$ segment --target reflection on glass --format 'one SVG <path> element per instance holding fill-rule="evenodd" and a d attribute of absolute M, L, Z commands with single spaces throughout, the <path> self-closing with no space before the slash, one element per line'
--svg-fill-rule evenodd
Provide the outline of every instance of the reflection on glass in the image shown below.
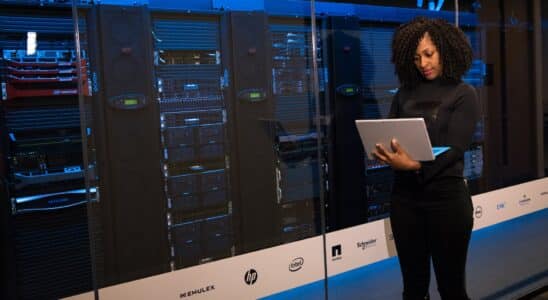
<path fill-rule="evenodd" d="M 313 55 L 318 57 L 319 71 L 323 65 L 321 58 L 321 41 L 318 41 L 317 53 L 313 54 L 310 24 L 303 20 L 299 22 L 280 19 L 270 21 L 272 52 L 272 87 L 275 103 L 275 114 L 276 118 L 275 133 L 277 196 L 277 200 L 280 206 L 282 220 L 279 229 L 282 233 L 282 242 L 287 243 L 320 234 L 320 217 L 319 213 L 320 197 L 320 172 L 324 172 L 326 157 L 318 157 L 318 152 L 325 156 L 326 146 L 325 142 L 321 143 L 322 150 L 318 151 L 318 139 L 324 141 L 325 132 L 317 132 L 316 119 L 316 106 L 318 102 L 314 98 L 312 78 L 313 70 L 312 63 Z M 324 90 L 323 77 L 320 72 L 320 91 Z"/>
<path fill-rule="evenodd" d="M 220 11 L 216 9 L 194 13 L 180 7 L 167 11 L 138 6 L 95 6 L 79 10 L 79 17 L 87 22 L 80 35 L 90 59 L 92 97 L 86 97 L 86 124 L 90 124 L 87 147 L 91 162 L 97 165 L 95 177 L 91 179 L 101 194 L 100 202 L 93 204 L 93 242 L 99 288 L 165 272 L 177 270 L 320 235 L 320 173 L 326 166 L 326 132 L 318 132 L 316 110 L 318 106 L 312 87 L 312 57 L 316 55 L 322 64 L 321 46 L 316 54 L 312 53 L 310 24 L 304 17 L 270 16 L 261 11 Z M 325 69 L 321 69 L 321 91 L 325 90 Z M 139 239 L 128 238 L 138 233 L 142 235 Z M 322 149 L 317 148 L 321 138 Z"/>
<path fill-rule="evenodd" d="M 455 15 L 450 11 L 455 9 L 454 3 L 439 1 L 409 2 L 391 1 L 344 1 L 355 13 L 356 23 L 351 25 L 336 21 L 331 22 L 339 25 L 331 26 L 329 34 L 347 36 L 347 40 L 341 39 L 332 44 L 330 51 L 333 53 L 331 65 L 345 64 L 343 73 L 333 70 L 331 82 L 336 82 L 337 78 L 344 77 L 342 73 L 356 74 L 360 79 L 360 98 L 355 100 L 360 111 L 350 114 L 346 113 L 346 118 L 366 119 L 387 117 L 393 97 L 399 85 L 391 60 L 391 45 L 394 28 L 416 15 L 425 15 L 431 17 L 443 18 L 453 22 Z M 393 179 L 392 170 L 386 166 L 365 157 L 364 168 L 365 177 L 363 183 L 356 182 L 352 185 L 364 184 L 365 188 L 359 191 L 356 189 L 350 198 L 360 193 L 362 199 L 366 199 L 367 203 L 366 207 L 360 207 L 358 199 L 352 205 L 355 210 L 367 210 L 360 216 L 356 216 L 354 224 L 385 218 L 389 215 L 390 197 Z M 463 28 L 470 40 L 474 51 L 474 59 L 472 68 L 464 77 L 464 81 L 476 87 L 480 96 L 485 95 L 482 91 L 486 74 L 486 66 L 482 59 L 482 35 L 475 16 L 472 12 L 479 8 L 474 1 L 461 1 L 460 6 L 460 17 Z M 486 192 L 484 164 L 484 123 L 483 119 L 477 126 L 474 143 L 465 155 L 465 175 L 473 193 Z M 348 143 L 344 143 L 346 155 L 336 158 L 332 164 L 347 170 L 336 174 L 336 178 L 347 176 L 354 166 L 345 162 L 360 160 L 358 153 L 352 154 L 348 147 L 362 147 L 358 139 L 351 140 L 352 133 L 349 127 L 345 134 L 348 138 Z M 318 5 L 318 11 L 332 16 L 328 19 L 334 20 L 340 18 L 338 8 L 342 3 L 322 1 Z M 335 126 L 341 127 L 339 112 L 351 106 L 340 101 L 344 98 L 338 90 L 331 111 Z M 347 49 L 347 53 L 358 52 L 360 56 L 351 61 L 345 61 L 343 57 L 337 55 L 340 48 Z M 333 180 L 331 190 L 340 190 L 345 182 L 354 180 L 358 175 L 339 181 Z M 358 41 L 360 49 L 352 49 L 351 44 L 354 36 Z M 339 197 L 331 207 L 338 205 L 348 197 Z M 346 139 L 340 136 L 334 136 L 335 140 Z M 335 143 L 335 153 L 339 150 Z M 402 13 L 393 13 L 399 9 Z"/>

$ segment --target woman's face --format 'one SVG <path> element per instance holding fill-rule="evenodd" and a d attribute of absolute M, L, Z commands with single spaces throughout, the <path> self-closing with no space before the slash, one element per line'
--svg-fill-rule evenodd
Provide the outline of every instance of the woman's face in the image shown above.
<path fill-rule="evenodd" d="M 432 80 L 438 78 L 442 73 L 442 66 L 440 62 L 440 58 L 439 53 L 435 45 L 432 41 L 430 36 L 427 31 L 419 42 L 418 46 L 415 53 L 414 62 L 417 68 L 424 77 L 428 80 Z"/>

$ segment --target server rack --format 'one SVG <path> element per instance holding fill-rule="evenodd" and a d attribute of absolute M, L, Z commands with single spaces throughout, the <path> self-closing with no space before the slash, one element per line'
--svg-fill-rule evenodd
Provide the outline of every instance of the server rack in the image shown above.
<path fill-rule="evenodd" d="M 323 135 L 316 132 L 314 111 L 315 107 L 311 86 L 312 54 L 310 47 L 310 26 L 303 21 L 271 20 L 263 13 L 230 12 L 215 14 L 151 12 L 144 7 L 129 8 L 98 5 L 88 14 L 92 71 L 95 102 L 94 114 L 98 177 L 101 200 L 96 206 L 103 231 L 97 265 L 101 272 L 100 286 L 195 265 L 312 236 L 319 232 L 319 165 L 316 142 Z M 122 76 L 114 77 L 108 74 L 128 70 L 111 70 L 108 62 L 142 53 L 142 61 L 150 62 L 151 82 L 133 82 Z M 125 247 L 142 241 L 125 241 L 124 236 L 137 230 L 150 231 L 152 225 L 158 231 L 148 237 L 152 252 L 166 254 L 135 261 L 135 255 L 146 255 L 146 251 L 121 256 Z M 124 141 L 127 137 L 109 131 L 132 127 L 147 128 L 146 133 L 139 133 L 140 140 L 149 142 L 150 154 L 127 157 L 111 157 L 131 150 Z M 129 41 L 130 48 L 114 38 L 131 29 L 113 20 L 123 20 L 133 25 L 140 18 L 140 25 L 130 27 L 151 35 L 141 42 Z M 155 191 L 154 195 L 145 196 L 128 190 L 128 180 L 143 173 L 153 174 L 143 185 Z M 147 219 L 116 226 L 114 219 L 128 218 L 127 212 L 139 208 L 148 212 Z M 150 16 L 151 31 L 147 32 L 147 20 Z M 122 58 L 116 56 L 117 49 L 122 49 Z M 255 35 L 249 33 L 250 27 L 257 31 Z"/>
<path fill-rule="evenodd" d="M 468 73 L 464 75 L 463 81 L 475 87 L 479 97 L 481 112 L 481 117 L 476 127 L 472 145 L 465 153 L 464 162 L 464 176 L 467 180 L 468 186 L 472 194 L 487 192 L 488 190 L 487 181 L 488 175 L 486 164 L 492 152 L 487 146 L 487 140 L 488 138 L 486 125 L 488 111 L 486 87 L 488 84 L 487 80 L 489 75 L 486 65 L 482 59 L 485 56 L 483 52 L 485 47 L 484 42 L 484 34 L 483 29 L 471 27 L 462 28 L 470 41 L 473 52 L 473 58 L 472 65 Z"/>
<path fill-rule="evenodd" d="M 316 235 L 320 230 L 320 184 L 325 184 L 320 174 L 326 166 L 326 160 L 321 153 L 327 149 L 318 149 L 318 140 L 325 140 L 327 134 L 316 131 L 316 122 L 320 119 L 315 112 L 318 101 L 314 99 L 312 87 L 312 58 L 322 52 L 313 53 L 311 46 L 311 28 L 305 18 L 295 19 L 276 18 L 262 13 L 251 13 L 231 12 L 226 15 L 226 36 L 230 41 L 224 41 L 225 49 L 230 49 L 231 55 L 223 60 L 224 65 L 229 71 L 229 85 L 227 96 L 231 105 L 228 115 L 232 117 L 234 143 L 232 147 L 233 184 L 235 195 L 235 216 L 241 221 L 239 229 L 242 234 L 237 245 L 237 254 L 298 240 Z M 249 28 L 254 28 L 256 34 L 249 34 Z M 322 89 L 324 76 L 320 76 Z M 259 169 L 262 174 L 258 176 Z"/>
<path fill-rule="evenodd" d="M 187 266 L 312 236 L 319 231 L 318 167 L 314 113 L 314 100 L 311 95 L 311 75 L 310 27 L 302 21 L 292 22 L 281 19 L 270 19 L 263 13 L 248 14 L 231 12 L 220 16 L 172 15 L 155 17 L 155 29 L 157 60 L 156 75 L 162 110 L 162 124 L 165 161 L 169 171 L 174 151 L 187 151 L 186 166 L 173 171 L 165 172 L 168 192 L 167 200 L 172 210 L 168 222 L 172 228 L 171 239 L 176 268 Z M 188 116 L 178 127 L 166 122 L 175 115 Z M 265 30 L 252 37 L 248 32 L 249 28 Z M 239 75 L 253 70 L 253 79 L 245 78 Z M 175 137 L 175 131 L 185 132 Z M 210 183 L 210 177 L 215 179 L 215 183 Z"/>
<path fill-rule="evenodd" d="M 275 106 L 272 89 L 272 49 L 267 15 L 263 12 L 234 12 L 223 14 L 222 27 L 222 48 L 225 55 L 222 61 L 223 73 L 227 75 L 227 88 L 223 91 L 229 104 L 228 114 L 231 153 L 230 164 L 231 169 L 235 220 L 239 221 L 235 228 L 239 234 L 236 244 L 238 253 L 244 253 L 281 244 L 281 236 L 279 229 L 280 212 L 277 201 L 277 195 L 275 153 Z"/>
<path fill-rule="evenodd" d="M 2 150 L 2 181 L 5 185 L 2 201 L 3 215 L 6 219 L 6 264 L 9 278 L 15 278 L 6 289 L 6 298 L 56 298 L 66 296 L 91 289 L 91 267 L 88 238 L 86 199 L 78 101 L 78 80 L 82 80 L 83 93 L 89 93 L 86 61 L 81 66 L 77 62 L 74 47 L 72 19 L 70 10 L 62 7 L 49 7 L 40 10 L 27 6 L 18 6 L 13 3 L 2 3 L 0 17 L 0 64 L 2 132 L 0 141 Z M 34 51 L 27 35 L 37 36 L 38 45 Z"/>
<path fill-rule="evenodd" d="M 317 235 L 320 231 L 320 199 L 321 185 L 326 185 L 327 157 L 327 129 L 324 123 L 317 126 L 322 117 L 316 113 L 317 106 L 324 107 L 325 73 L 321 35 L 317 32 L 317 53 L 312 52 L 312 34 L 310 25 L 305 18 L 296 21 L 270 17 L 269 22 L 272 51 L 272 88 L 275 107 L 275 133 L 277 200 L 281 218 L 278 232 L 282 234 L 281 242 L 289 242 Z M 315 99 L 312 77 L 314 71 L 312 65 L 314 55 L 318 59 L 319 99 Z"/>
<path fill-rule="evenodd" d="M 227 106 L 222 92 L 224 81 L 221 65 L 219 16 L 165 15 L 154 15 L 153 22 L 155 42 L 155 70 L 160 110 L 161 143 L 163 148 L 163 171 L 168 212 L 167 216 L 172 262 L 172 268 L 181 268 L 229 256 L 235 253 L 232 219 L 232 209 L 230 175 L 228 166 L 229 156 L 229 140 L 227 136 Z"/>
<path fill-rule="evenodd" d="M 399 85 L 391 61 L 391 42 L 395 27 L 371 23 L 361 23 L 360 28 L 360 52 L 362 80 L 361 84 L 363 101 L 361 112 L 361 118 L 371 119 L 380 118 L 387 118 L 393 98 Z M 393 170 L 387 166 L 365 157 L 366 185 L 366 195 L 368 202 L 368 208 L 367 217 L 368 221 L 388 217 L 390 209 L 390 194 L 392 189 L 393 175 Z"/>
<path fill-rule="evenodd" d="M 361 77 L 359 61 L 360 61 L 359 19 L 354 16 L 347 17 L 329 17 L 323 30 L 325 35 L 324 40 L 329 50 L 324 54 L 329 64 L 329 78 L 330 86 L 328 96 L 329 100 L 326 104 L 329 108 L 329 132 L 330 140 L 329 171 L 329 195 L 327 215 L 328 223 L 328 230 L 336 230 L 364 223 L 367 219 L 367 204 L 365 192 L 364 151 L 355 124 L 355 120 L 360 118 L 362 99 L 360 95 L 361 87 L 360 88 Z"/>

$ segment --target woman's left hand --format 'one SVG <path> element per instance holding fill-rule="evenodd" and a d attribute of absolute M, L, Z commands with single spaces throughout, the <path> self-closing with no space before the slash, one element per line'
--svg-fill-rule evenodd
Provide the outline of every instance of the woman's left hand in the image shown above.
<path fill-rule="evenodd" d="M 396 139 L 392 139 L 391 146 L 393 153 L 389 151 L 381 144 L 376 144 L 376 149 L 372 153 L 377 159 L 390 165 L 394 170 L 408 171 L 419 170 L 421 167 L 421 163 L 418 161 L 412 159 L 408 154 L 403 147 L 400 146 Z"/>

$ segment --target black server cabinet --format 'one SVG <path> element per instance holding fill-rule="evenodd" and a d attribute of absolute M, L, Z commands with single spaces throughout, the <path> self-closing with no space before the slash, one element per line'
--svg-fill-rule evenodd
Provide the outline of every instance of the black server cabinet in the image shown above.
<path fill-rule="evenodd" d="M 330 175 L 329 173 L 330 190 L 328 210 L 329 230 L 335 230 L 360 224 L 367 220 L 367 205 L 365 189 L 364 151 L 355 124 L 355 120 L 361 118 L 362 102 L 362 97 L 360 93 L 361 78 L 360 65 L 360 54 L 359 19 L 355 17 L 333 17 L 328 19 L 326 43 L 329 47 L 330 77 L 331 86 L 329 99 L 332 119 L 330 125 L 333 146 L 329 164 Z"/>
<path fill-rule="evenodd" d="M 381 25 L 372 23 L 360 23 L 360 53 L 361 91 L 363 101 L 360 112 L 360 117 L 368 119 L 387 118 L 393 97 L 399 85 L 391 60 L 391 41 L 396 24 L 389 25 L 385 24 Z M 367 221 L 388 217 L 390 208 L 390 194 L 392 189 L 393 171 L 387 166 L 380 164 L 376 161 L 365 158 L 366 186 L 366 193 L 368 202 Z"/>
<path fill-rule="evenodd" d="M 488 171 L 487 162 L 493 154 L 493 149 L 487 148 L 487 142 L 488 138 L 486 127 L 488 112 L 486 86 L 491 83 L 486 81 L 488 74 L 486 64 L 482 59 L 484 55 L 483 50 L 484 46 L 484 33 L 482 27 L 464 27 L 463 30 L 470 41 L 473 52 L 473 59 L 471 69 L 463 76 L 463 81 L 475 87 L 479 100 L 481 111 L 481 117 L 476 126 L 472 146 L 464 153 L 464 176 L 467 180 L 468 186 L 472 194 L 488 192 L 487 182 L 489 177 L 492 176 Z"/>
<path fill-rule="evenodd" d="M 227 115 L 230 121 L 231 151 L 232 155 L 230 160 L 233 176 L 233 195 L 235 210 L 235 217 L 239 222 L 237 230 L 241 235 L 237 242 L 238 252 L 248 252 L 279 244 L 280 235 L 276 230 L 279 217 L 276 199 L 276 188 L 275 157 L 273 145 L 274 139 L 273 129 L 276 122 L 274 116 L 274 103 L 272 98 L 271 51 L 269 40 L 268 19 L 264 12 L 229 12 L 223 16 L 223 52 L 228 53 L 223 60 L 223 69 L 228 71 L 229 87 L 224 94 L 230 103 Z"/>
<path fill-rule="evenodd" d="M 312 60 L 313 56 L 310 23 L 303 18 L 294 20 L 270 17 L 263 13 L 230 12 L 225 17 L 224 48 L 232 55 L 223 59 L 224 68 L 229 71 L 229 86 L 225 94 L 230 103 L 228 116 L 232 131 L 231 136 L 232 170 L 235 217 L 240 223 L 236 229 L 242 233 L 237 245 L 237 252 L 241 253 L 298 240 L 316 235 L 320 230 L 319 207 L 321 176 L 325 163 L 325 155 L 318 156 L 324 149 L 318 150 L 318 139 L 324 139 L 325 133 L 316 131 L 316 102 L 312 88 Z"/>
<path fill-rule="evenodd" d="M 13 3 L 0 6 L 0 77 L 1 85 L 0 118 L 1 122 L 0 141 L 0 177 L 2 184 L 1 204 L 2 214 L 3 262 L 7 287 L 1 290 L 3 298 L 32 299 L 60 298 L 92 289 L 87 219 L 86 198 L 84 186 L 77 82 L 81 66 L 83 93 L 89 93 L 86 76 L 85 53 L 82 66 L 78 65 L 74 48 L 72 19 L 70 10 L 62 7 L 45 7 L 38 9 L 27 6 L 17 6 Z M 38 44 L 34 52 L 27 44 L 28 34 L 36 33 Z"/>
<path fill-rule="evenodd" d="M 89 48 L 93 75 L 97 89 L 93 103 L 97 163 L 100 200 L 97 204 L 98 220 L 102 228 L 102 250 L 96 257 L 99 272 L 98 277 L 100 285 L 109 285 L 170 271 L 170 264 L 166 222 L 167 209 L 164 195 L 161 163 L 162 151 L 160 147 L 160 116 L 154 89 L 152 36 L 150 15 L 145 7 L 123 7 L 97 5 L 92 8 L 88 15 Z"/>

